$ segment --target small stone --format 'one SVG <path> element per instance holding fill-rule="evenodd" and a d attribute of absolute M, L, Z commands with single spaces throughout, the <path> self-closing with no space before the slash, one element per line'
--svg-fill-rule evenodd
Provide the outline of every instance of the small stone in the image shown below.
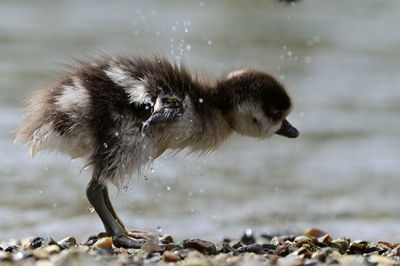
<path fill-rule="evenodd" d="M 8 261 L 12 259 L 12 254 L 8 253 L 10 252 L 0 251 L 0 261 Z"/>
<path fill-rule="evenodd" d="M 100 238 L 92 245 L 94 246 L 103 249 L 107 250 L 111 250 L 112 246 L 112 238 L 110 237 L 102 237 L 104 238 Z"/>
<path fill-rule="evenodd" d="M 257 244 L 251 244 L 253 245 L 249 245 L 245 247 L 245 251 L 248 252 L 249 252 L 261 255 L 265 253 L 261 245 Z"/>
<path fill-rule="evenodd" d="M 242 242 L 238 242 L 234 244 L 233 243 L 232 248 L 237 249 L 241 248 L 242 247 L 244 246 L 240 243 Z"/>
<path fill-rule="evenodd" d="M 329 234 L 325 234 L 327 235 L 324 235 L 318 238 L 318 242 L 326 244 L 328 244 L 332 242 L 332 239 L 330 235 Z"/>
<path fill-rule="evenodd" d="M 170 251 L 165 251 L 163 254 L 163 260 L 166 262 L 177 262 L 181 260 L 179 256 L 174 253 Z"/>
<path fill-rule="evenodd" d="M 53 245 L 55 244 L 51 245 L 50 245 L 43 248 L 44 251 L 50 254 L 52 254 L 60 252 L 61 248 L 57 245 Z"/>
<path fill-rule="evenodd" d="M 400 256 L 400 246 L 398 246 L 392 250 L 391 253 L 392 256 Z"/>
<path fill-rule="evenodd" d="M 353 254 L 363 254 L 366 250 L 366 245 L 363 243 L 357 242 L 353 242 L 350 244 L 349 251 Z"/>
<path fill-rule="evenodd" d="M 40 237 L 36 237 L 31 240 L 30 247 L 31 248 L 33 249 L 38 248 L 43 246 L 57 244 L 57 243 L 54 239 L 50 237 L 46 238 Z"/>
<path fill-rule="evenodd" d="M 29 248 L 32 240 L 32 238 L 24 238 L 22 239 L 21 240 L 21 246 L 24 248 Z"/>
<path fill-rule="evenodd" d="M 314 259 L 316 259 L 322 262 L 325 262 L 326 258 L 332 253 L 333 249 L 329 247 L 325 247 L 327 248 L 323 248 L 319 250 L 318 250 L 312 254 L 311 258 Z"/>
<path fill-rule="evenodd" d="M 9 246 L 4 250 L 7 252 L 11 253 L 14 249 L 14 247 L 13 246 Z"/>
<path fill-rule="evenodd" d="M 380 241 L 377 243 L 382 244 L 392 249 L 396 248 L 396 247 L 400 245 L 396 244 L 393 244 L 385 241 Z"/>
<path fill-rule="evenodd" d="M 315 250 L 313 249 L 308 245 L 303 245 L 302 247 L 292 253 L 294 253 L 294 255 L 303 255 L 303 257 L 307 258 L 311 258 L 312 252 Z"/>
<path fill-rule="evenodd" d="M 199 239 L 191 239 L 193 240 L 188 240 L 184 242 L 184 248 L 191 248 L 197 250 L 202 253 L 208 255 L 212 255 L 216 253 L 216 247 L 214 243 L 207 241 Z"/>
<path fill-rule="evenodd" d="M 107 233 L 105 232 L 100 232 L 97 236 L 97 238 L 103 238 L 108 237 Z"/>
<path fill-rule="evenodd" d="M 42 259 L 47 259 L 50 255 L 51 254 L 47 252 L 42 248 L 35 248 L 37 249 L 33 250 L 32 254 L 35 258 L 39 260 Z"/>
<path fill-rule="evenodd" d="M 158 246 L 154 241 L 150 240 L 149 240 L 145 242 L 145 244 L 140 248 L 143 250 L 149 253 L 163 252 L 165 249 L 165 248 Z"/>
<path fill-rule="evenodd" d="M 164 235 L 164 236 L 160 238 L 160 242 L 164 244 L 169 244 L 174 242 L 174 241 L 171 235 Z"/>
<path fill-rule="evenodd" d="M 277 249 L 277 245 L 271 244 L 262 244 L 262 249 L 265 251 L 273 250 L 272 251 Z"/>
<path fill-rule="evenodd" d="M 98 237 L 96 236 L 90 236 L 86 242 L 83 244 L 86 245 L 90 246 L 93 245 L 98 239 Z"/>
<path fill-rule="evenodd" d="M 161 258 L 162 259 L 160 254 L 158 253 L 152 253 L 151 255 L 146 258 L 143 262 L 144 265 L 154 265 L 156 263 L 160 262 Z"/>
<path fill-rule="evenodd" d="M 277 255 L 283 257 L 289 254 L 290 252 L 290 250 L 289 245 L 285 244 L 278 246 L 276 250 L 275 251 L 275 255 Z"/>
<path fill-rule="evenodd" d="M 330 245 L 331 246 L 338 249 L 338 251 L 342 254 L 344 254 L 349 248 L 350 244 L 350 240 L 346 238 L 343 237 L 332 241 Z"/>
<path fill-rule="evenodd" d="M 228 244 L 230 243 L 223 243 L 223 248 L 222 246 L 221 252 L 223 252 L 227 253 L 232 252 L 235 256 L 238 253 L 237 250 L 236 250 L 232 247 Z"/>
<path fill-rule="evenodd" d="M 292 245 L 295 247 L 299 247 L 299 248 L 303 246 L 303 245 L 307 245 L 314 250 L 318 249 L 317 248 L 317 247 L 312 241 L 308 240 L 302 240 L 298 242 L 296 242 Z"/>
<path fill-rule="evenodd" d="M 58 245 L 63 249 L 67 249 L 73 247 L 75 247 L 77 244 L 77 242 L 75 238 L 73 237 L 69 237 L 65 238 L 57 242 Z"/>
<path fill-rule="evenodd" d="M 308 241 L 312 241 L 311 240 L 310 238 L 306 236 L 300 235 L 301 236 L 297 236 L 294 240 L 294 242 Z"/>
<path fill-rule="evenodd" d="M 313 228 L 311 229 L 310 229 L 303 234 L 305 236 L 310 237 L 308 238 L 317 237 L 315 238 L 321 237 L 327 234 L 327 233 L 323 231 L 318 229 Z"/>

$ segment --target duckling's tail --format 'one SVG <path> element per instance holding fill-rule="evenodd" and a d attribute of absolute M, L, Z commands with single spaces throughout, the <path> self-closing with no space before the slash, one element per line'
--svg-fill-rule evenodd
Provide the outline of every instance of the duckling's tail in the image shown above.
<path fill-rule="evenodd" d="M 42 88 L 33 94 L 27 102 L 26 108 L 26 112 L 21 124 L 17 130 L 17 133 L 15 138 L 14 143 L 21 144 L 28 144 L 30 147 L 30 154 L 33 156 L 42 149 L 41 144 L 46 138 L 46 136 L 50 131 L 49 127 L 46 131 L 46 122 L 48 122 L 50 104 L 49 100 L 51 99 L 51 90 L 48 88 Z"/>

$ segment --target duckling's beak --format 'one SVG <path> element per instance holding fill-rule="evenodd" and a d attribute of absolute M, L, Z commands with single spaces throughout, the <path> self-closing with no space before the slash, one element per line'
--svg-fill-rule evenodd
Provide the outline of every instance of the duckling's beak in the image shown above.
<path fill-rule="evenodd" d="M 288 137 L 289 138 L 295 138 L 299 136 L 299 131 L 294 127 L 285 119 L 282 124 L 281 128 L 277 131 L 274 133 L 276 134 Z"/>

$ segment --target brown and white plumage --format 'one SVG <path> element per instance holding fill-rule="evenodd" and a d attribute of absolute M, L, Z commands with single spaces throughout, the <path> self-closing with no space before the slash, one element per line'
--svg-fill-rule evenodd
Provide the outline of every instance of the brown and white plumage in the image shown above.
<path fill-rule="evenodd" d="M 120 186 L 125 180 L 125 176 L 161 155 L 166 149 L 181 150 L 186 148 L 201 152 L 214 150 L 235 131 L 240 134 L 257 137 L 266 137 L 276 133 L 296 138 L 298 133 L 285 119 L 291 108 L 291 101 L 283 86 L 268 74 L 253 70 L 243 70 L 234 72 L 217 82 L 204 81 L 192 76 L 185 67 L 175 65 L 162 58 L 128 57 L 107 57 L 91 62 L 80 62 L 52 84 L 40 90 L 31 97 L 26 115 L 16 137 L 16 142 L 29 144 L 32 156 L 42 150 L 54 150 L 68 154 L 72 157 L 82 157 L 93 169 L 93 177 L 88 189 L 89 201 L 96 203 L 97 197 L 104 197 L 106 203 L 108 196 L 104 188 L 108 181 Z M 121 222 L 115 224 L 109 217 L 119 220 L 109 202 L 105 205 L 100 201 L 95 208 L 102 219 L 108 233 L 114 237 L 123 235 L 125 230 Z M 134 242 L 129 242 L 124 235 L 116 245 L 123 246 L 135 246 Z M 101 189 L 104 193 L 96 194 Z"/>

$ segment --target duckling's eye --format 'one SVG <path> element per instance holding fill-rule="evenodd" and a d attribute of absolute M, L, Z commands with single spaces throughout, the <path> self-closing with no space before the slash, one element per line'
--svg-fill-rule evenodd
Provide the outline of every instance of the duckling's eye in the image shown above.
<path fill-rule="evenodd" d="M 280 120 L 282 118 L 283 114 L 284 113 L 279 111 L 277 112 L 273 115 L 273 119 L 276 120 Z"/>
<path fill-rule="evenodd" d="M 252 120 L 253 124 L 258 124 L 259 122 L 257 118 L 253 117 L 252 116 Z"/>

